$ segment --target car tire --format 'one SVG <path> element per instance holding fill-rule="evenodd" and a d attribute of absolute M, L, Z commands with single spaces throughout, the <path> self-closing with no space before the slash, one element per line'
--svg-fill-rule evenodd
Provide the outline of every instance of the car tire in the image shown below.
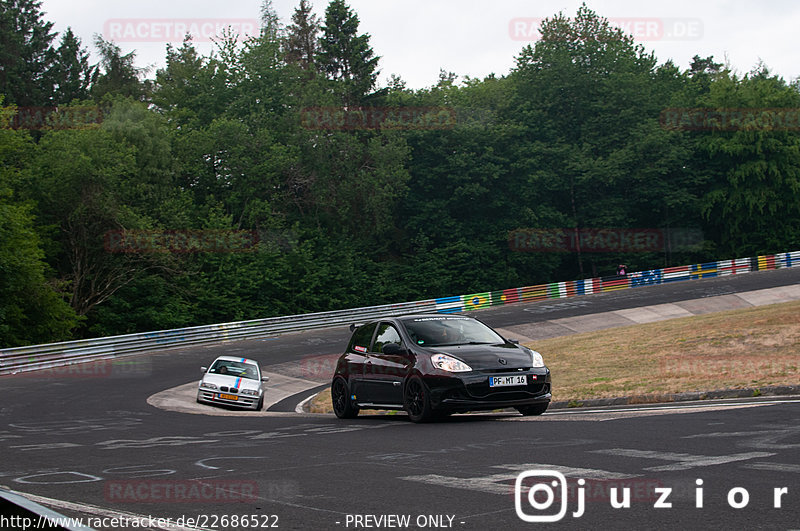
<path fill-rule="evenodd" d="M 263 407 L 264 403 L 264 399 L 263 394 L 259 399 L 259 400 L 255 409 L 257 411 L 261 411 Z"/>
<path fill-rule="evenodd" d="M 425 383 L 420 377 L 415 375 L 411 377 L 405 387 L 404 398 L 404 407 L 411 421 L 417 423 L 427 422 L 434 418 L 434 413 L 431 406 L 430 393 Z"/>
<path fill-rule="evenodd" d="M 515 408 L 523 415 L 526 416 L 535 416 L 543 414 L 547 409 L 550 403 L 545 403 L 543 404 L 538 404 L 527 406 L 523 406 Z"/>
<path fill-rule="evenodd" d="M 332 404 L 334 412 L 338 418 L 345 419 L 355 418 L 359 414 L 359 409 L 351 400 L 348 386 L 346 380 L 340 376 L 334 378 L 331 387 L 331 392 Z"/>

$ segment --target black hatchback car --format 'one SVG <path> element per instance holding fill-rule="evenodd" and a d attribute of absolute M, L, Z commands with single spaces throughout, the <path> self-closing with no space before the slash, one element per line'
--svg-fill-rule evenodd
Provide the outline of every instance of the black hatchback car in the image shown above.
<path fill-rule="evenodd" d="M 354 418 L 361 408 L 405 410 L 413 422 L 423 422 L 451 413 L 513 407 L 524 415 L 538 415 L 545 412 L 551 399 L 551 383 L 550 372 L 539 353 L 504 338 L 485 324 L 471 317 L 451 314 L 423 314 L 388 318 L 372 321 L 355 328 L 345 353 L 339 358 L 332 381 L 331 391 L 334 413 L 340 418 Z"/>

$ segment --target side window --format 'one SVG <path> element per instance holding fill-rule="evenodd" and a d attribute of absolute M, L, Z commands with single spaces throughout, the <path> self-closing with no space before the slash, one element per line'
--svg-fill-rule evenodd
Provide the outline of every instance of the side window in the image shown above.
<path fill-rule="evenodd" d="M 395 343 L 399 345 L 402 344 L 400 336 L 396 329 L 391 325 L 387 323 L 381 323 L 379 327 L 372 351 L 378 353 L 382 352 L 383 346 L 389 343 Z"/>
<path fill-rule="evenodd" d="M 377 323 L 369 323 L 358 328 L 353 335 L 348 346 L 348 351 L 354 352 L 365 353 L 367 352 Z"/>

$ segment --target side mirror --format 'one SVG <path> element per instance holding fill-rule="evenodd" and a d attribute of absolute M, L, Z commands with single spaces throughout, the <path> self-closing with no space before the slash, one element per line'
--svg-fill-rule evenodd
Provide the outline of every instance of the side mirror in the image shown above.
<path fill-rule="evenodd" d="M 513 344 L 518 345 L 520 344 L 520 341 L 516 339 L 507 339 L 508 342 Z"/>
<path fill-rule="evenodd" d="M 388 355 L 395 356 L 399 355 L 403 355 L 407 353 L 407 350 L 400 345 L 396 343 L 388 343 L 382 346 L 382 353 Z"/>
<path fill-rule="evenodd" d="M 202 368 L 201 366 L 201 373 L 205 374 L 207 372 L 208 368 L 203 366 Z"/>
<path fill-rule="evenodd" d="M 269 380 L 269 376 L 262 376 L 261 379 L 262 382 L 268 382 Z"/>

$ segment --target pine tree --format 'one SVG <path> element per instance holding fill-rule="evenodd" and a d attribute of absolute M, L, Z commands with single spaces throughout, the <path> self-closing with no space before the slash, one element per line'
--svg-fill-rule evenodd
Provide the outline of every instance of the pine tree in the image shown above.
<path fill-rule="evenodd" d="M 124 55 L 119 47 L 111 41 L 105 41 L 100 35 L 95 35 L 95 45 L 99 50 L 101 57 L 101 63 L 104 72 L 99 75 L 92 88 L 92 94 L 94 98 L 99 100 L 106 94 L 115 94 L 132 97 L 140 100 L 144 99 L 148 92 L 148 84 L 140 81 L 140 76 L 145 72 L 135 66 L 135 51 Z"/>
<path fill-rule="evenodd" d="M 60 45 L 56 51 L 56 59 L 51 72 L 51 78 L 54 83 L 54 104 L 68 103 L 75 99 L 84 100 L 89 98 L 91 84 L 97 79 L 97 67 L 89 65 L 89 54 L 81 45 L 80 40 L 69 27 L 61 39 Z"/>
<path fill-rule="evenodd" d="M 266 33 L 270 38 L 275 39 L 279 36 L 282 30 L 281 26 L 280 19 L 272 4 L 272 0 L 262 0 L 261 13 L 261 17 L 262 33 Z"/>
<path fill-rule="evenodd" d="M 53 23 L 44 21 L 40 0 L 5 0 L 0 3 L 0 94 L 6 94 L 6 104 L 15 104 L 21 106 L 41 106 L 49 104 L 53 93 L 53 87 L 49 80 L 48 73 L 55 59 L 52 42 L 56 35 L 52 31 Z"/>
<path fill-rule="evenodd" d="M 350 105 L 359 103 L 375 86 L 378 73 L 377 68 L 380 57 L 374 56 L 374 52 L 369 43 L 370 34 L 358 35 L 359 18 L 343 0 L 332 0 L 326 11 L 325 24 L 320 45 L 321 49 L 320 58 L 321 68 L 332 80 L 341 83 L 344 103 Z"/>
<path fill-rule="evenodd" d="M 292 17 L 292 24 L 287 27 L 287 33 L 284 43 L 285 58 L 287 62 L 298 64 L 305 70 L 316 70 L 316 62 L 319 51 L 319 38 L 320 24 L 318 18 L 312 12 L 312 5 L 306 0 L 301 0 Z"/>

